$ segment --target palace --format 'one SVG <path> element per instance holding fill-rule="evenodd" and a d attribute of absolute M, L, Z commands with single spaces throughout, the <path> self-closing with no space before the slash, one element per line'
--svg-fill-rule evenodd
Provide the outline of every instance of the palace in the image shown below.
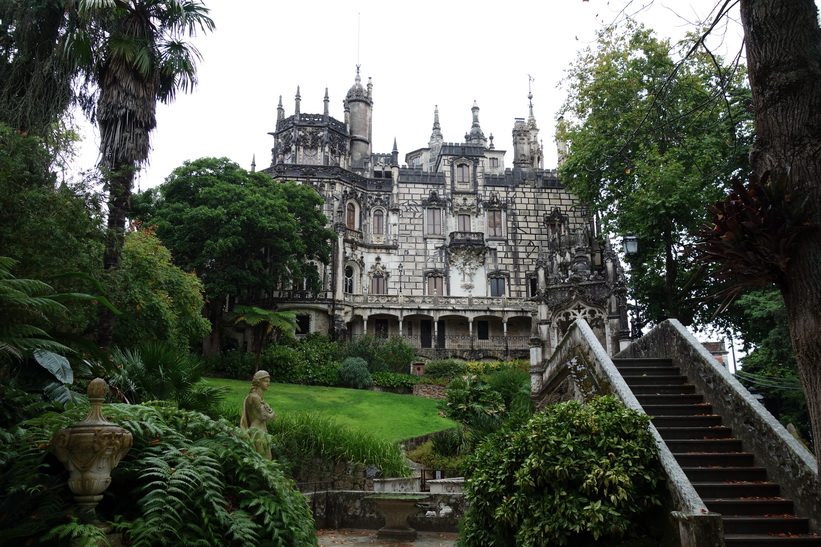
<path fill-rule="evenodd" d="M 585 318 L 610 354 L 627 340 L 623 273 L 610 242 L 599 232 L 594 217 L 561 183 L 556 170 L 543 169 L 543 152 L 531 100 L 527 118 L 516 118 L 512 130 L 512 167 L 505 167 L 506 153 L 481 131 L 478 105 L 472 107 L 472 124 L 461 143 L 445 142 L 436 109 L 433 114 L 433 127 L 427 146 L 407 153 L 401 166 L 395 141 L 390 154 L 372 151 L 373 83 L 362 84 L 358 69 L 355 82 L 344 99 L 344 121 L 330 117 L 326 89 L 323 114 L 302 114 L 299 88 L 296 95 L 294 113 L 286 117 L 281 98 L 277 110 L 271 166 L 262 171 L 278 180 L 311 185 L 324 199 L 324 214 L 338 235 L 330 265 L 319 265 L 324 287 L 318 293 L 299 286 L 273 292 L 273 304 L 280 310 L 294 310 L 299 316 L 299 333 L 320 332 L 341 338 L 369 334 L 404 337 L 425 357 L 498 358 L 529 358 L 534 362 L 548 356 L 574 319 Z"/>

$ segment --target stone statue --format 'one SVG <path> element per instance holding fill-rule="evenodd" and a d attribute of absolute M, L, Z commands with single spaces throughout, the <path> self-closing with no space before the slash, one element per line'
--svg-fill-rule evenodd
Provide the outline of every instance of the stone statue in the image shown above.
<path fill-rule="evenodd" d="M 243 430 L 254 429 L 258 431 L 249 431 L 254 441 L 255 450 L 271 460 L 271 449 L 266 437 L 267 429 L 267 421 L 276 417 L 276 413 L 271 408 L 263 399 L 264 392 L 268 389 L 270 382 L 270 376 L 265 370 L 259 370 L 253 375 L 251 391 L 244 401 L 240 425 Z"/>

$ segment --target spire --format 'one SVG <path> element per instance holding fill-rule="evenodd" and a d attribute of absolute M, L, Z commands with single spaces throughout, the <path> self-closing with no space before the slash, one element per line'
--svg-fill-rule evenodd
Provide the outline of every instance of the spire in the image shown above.
<path fill-rule="evenodd" d="M 284 111 L 282 103 L 282 95 L 280 95 L 278 104 L 277 109 L 277 122 L 284 120 Z"/>
<path fill-rule="evenodd" d="M 528 127 L 532 129 L 538 129 L 533 111 L 533 105 L 532 100 L 533 96 L 531 88 L 531 84 L 534 79 L 532 76 L 528 75 L 529 80 L 528 87 L 529 114 L 528 121 Z"/>
<path fill-rule="evenodd" d="M 393 149 L 392 148 L 391 161 L 391 165 L 393 166 L 397 166 L 397 168 L 399 164 L 398 161 L 398 150 L 396 138 L 394 138 Z"/>
<path fill-rule="evenodd" d="M 323 118 L 325 122 L 327 122 L 329 118 L 329 100 L 328 89 L 326 86 L 325 90 L 324 103 L 324 109 Z"/>
<path fill-rule="evenodd" d="M 488 148 L 492 150 L 495 149 L 495 144 L 494 146 L 493 140 L 494 138 L 492 132 L 489 136 L 489 144 Z"/>
<path fill-rule="evenodd" d="M 443 139 L 439 118 L 438 104 L 437 106 L 436 104 L 434 114 L 434 119 L 430 143 L 437 142 L 441 142 Z"/>
<path fill-rule="evenodd" d="M 486 143 L 486 139 L 481 129 L 479 122 L 479 108 L 475 100 L 472 109 L 473 122 L 469 133 L 466 139 L 467 142 L 473 144 L 480 144 L 484 146 Z"/>
<path fill-rule="evenodd" d="M 300 107 L 301 101 L 300 88 L 298 85 L 295 100 L 295 119 L 299 121 L 300 113 Z"/>
<path fill-rule="evenodd" d="M 255 172 L 256 170 L 255 154 L 253 154 L 252 157 L 251 168 L 251 172 Z"/>

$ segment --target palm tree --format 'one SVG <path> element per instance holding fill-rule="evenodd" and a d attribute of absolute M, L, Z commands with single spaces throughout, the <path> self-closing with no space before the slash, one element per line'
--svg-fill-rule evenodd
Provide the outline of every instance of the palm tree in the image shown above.
<path fill-rule="evenodd" d="M 85 79 L 85 92 L 81 94 L 85 109 L 98 124 L 100 133 L 100 166 L 106 179 L 109 199 L 107 224 L 108 232 L 104 262 L 105 270 L 118 269 L 135 172 L 147 160 L 150 150 L 150 133 L 156 126 L 156 102 L 168 103 L 173 101 L 178 90 L 189 91 L 196 85 L 196 63 L 201 57 L 197 49 L 184 39 L 195 35 L 197 30 L 212 31 L 215 25 L 208 15 L 208 9 L 197 0 L 75 0 L 70 16 L 66 52 Z M 99 342 L 103 345 L 110 345 L 114 321 L 114 315 L 104 313 L 100 323 Z"/>
<path fill-rule="evenodd" d="M 259 361 L 266 340 L 274 333 L 281 334 L 287 337 L 293 338 L 297 323 L 296 313 L 289 311 L 273 311 L 253 306 L 241 305 L 235 305 L 233 311 L 235 323 L 243 323 L 252 329 L 251 334 L 251 342 L 247 351 L 254 353 L 256 357 L 256 369 L 259 370 Z"/>

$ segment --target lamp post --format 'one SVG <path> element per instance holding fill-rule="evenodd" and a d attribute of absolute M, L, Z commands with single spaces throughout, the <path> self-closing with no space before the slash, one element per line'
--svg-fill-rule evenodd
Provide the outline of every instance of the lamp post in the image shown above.
<path fill-rule="evenodd" d="M 399 290 L 400 296 L 402 293 L 402 276 L 404 268 L 403 263 L 400 262 L 398 265 L 398 269 L 399 277 L 398 282 L 399 280 Z"/>
<path fill-rule="evenodd" d="M 625 257 L 630 265 L 631 271 L 631 275 L 635 275 L 635 262 L 638 256 L 638 251 L 639 243 L 638 238 L 629 232 L 623 239 L 623 245 Z M 631 335 L 633 339 L 639 338 L 641 334 L 640 325 L 640 319 L 638 303 L 635 287 L 635 281 L 633 281 L 634 310 Z"/>

